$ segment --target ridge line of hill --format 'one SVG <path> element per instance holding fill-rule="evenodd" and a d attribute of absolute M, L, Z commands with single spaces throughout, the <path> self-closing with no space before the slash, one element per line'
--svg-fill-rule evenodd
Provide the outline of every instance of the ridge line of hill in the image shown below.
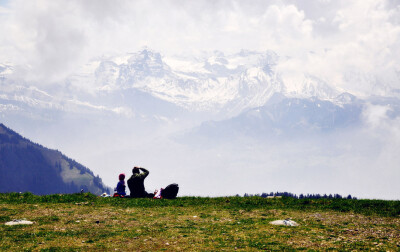
<path fill-rule="evenodd" d="M 0 122 L 0 173 L 3 175 L 0 179 L 0 192 L 23 192 L 28 191 L 36 194 L 73 193 L 79 192 L 82 189 L 87 192 L 91 192 L 98 195 L 104 192 L 110 192 L 109 188 L 103 184 L 101 178 L 97 176 L 88 168 L 63 154 L 58 150 L 49 149 L 22 136 Z"/>

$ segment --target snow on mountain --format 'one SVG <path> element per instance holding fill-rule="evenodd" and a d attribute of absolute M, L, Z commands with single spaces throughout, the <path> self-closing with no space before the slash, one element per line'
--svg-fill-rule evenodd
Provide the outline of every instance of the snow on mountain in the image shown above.
<path fill-rule="evenodd" d="M 9 112 L 13 113 L 18 112 L 24 112 L 28 114 L 35 114 L 40 115 L 41 113 L 35 113 L 32 111 L 38 111 L 43 110 L 64 112 L 81 113 L 105 112 L 108 113 L 121 114 L 128 117 L 132 115 L 132 110 L 126 107 L 97 105 L 86 101 L 81 101 L 74 98 L 70 95 L 62 96 L 61 97 L 54 94 L 51 94 L 38 88 L 38 87 L 26 85 L 21 85 L 12 82 L 10 83 L 4 81 L 0 81 L 0 110 L 4 113 Z"/>
<path fill-rule="evenodd" d="M 286 87 L 286 94 L 291 97 L 304 98 L 317 97 L 323 100 L 334 100 L 341 92 L 337 89 L 333 88 L 323 81 L 314 76 L 304 75 L 304 78 L 298 82 L 298 84 L 290 88 Z"/>
<path fill-rule="evenodd" d="M 110 90 L 108 91 L 115 90 L 117 87 L 117 80 L 119 76 L 120 72 L 120 71 L 117 64 L 111 61 L 102 61 L 98 67 L 95 71 L 95 81 L 97 85 L 101 86 L 100 90 Z"/>
<path fill-rule="evenodd" d="M 13 72 L 13 68 L 12 64 L 6 63 L 0 63 L 0 78 L 3 78 L 8 75 L 12 73 Z"/>
<path fill-rule="evenodd" d="M 243 51 L 237 54 L 225 56 L 222 52 L 215 52 L 197 57 L 163 57 L 158 53 L 146 49 L 140 52 L 133 54 L 126 60 L 119 64 L 114 60 L 101 61 L 94 72 L 95 82 L 98 92 L 110 92 L 123 91 L 129 89 L 137 89 L 169 102 L 173 103 L 192 111 L 241 111 L 246 108 L 263 105 L 274 92 L 280 92 L 284 90 L 282 82 L 274 70 L 278 57 L 274 52 L 259 53 Z"/>
<path fill-rule="evenodd" d="M 322 100 L 328 100 L 339 104 L 344 103 L 336 98 L 344 91 L 333 87 L 316 77 L 305 74 L 295 85 L 286 86 L 275 67 L 279 62 L 279 56 L 270 50 L 262 53 L 242 50 L 238 53 L 229 55 L 216 51 L 195 56 L 168 56 L 164 57 L 158 53 L 146 49 L 140 52 L 123 57 L 110 58 L 100 62 L 94 73 L 97 92 L 122 92 L 128 89 L 137 89 L 158 98 L 180 106 L 191 111 L 197 111 L 220 112 L 229 116 L 236 115 L 247 109 L 262 106 L 277 92 L 293 98 L 307 98 L 316 97 Z"/>
<path fill-rule="evenodd" d="M 141 51 L 124 55 L 103 57 L 89 62 L 78 72 L 68 77 L 58 90 L 41 90 L 37 87 L 33 88 L 29 83 L 16 84 L 12 82 L 13 67 L 9 64 L 0 64 L 0 98 L 9 103 L 2 103 L 3 107 L 8 104 L 24 103 L 30 106 L 60 110 L 78 111 L 83 107 L 88 110 L 103 111 L 123 115 L 128 117 L 141 112 L 136 109 L 141 106 L 136 100 L 144 101 L 141 97 L 152 97 L 152 101 L 159 104 L 172 104 L 188 111 L 214 114 L 224 118 L 236 116 L 246 110 L 263 106 L 277 93 L 289 98 L 307 99 L 316 98 L 323 101 L 329 101 L 339 106 L 354 102 L 357 98 L 346 91 L 335 88 L 317 77 L 306 74 L 295 83 L 289 86 L 284 83 L 276 66 L 281 62 L 279 56 L 271 51 L 261 52 L 247 51 L 243 50 L 239 53 L 227 55 L 219 51 L 187 56 L 164 56 L 147 48 Z M 143 113 L 147 114 L 149 110 L 142 106 Z"/>
<path fill-rule="evenodd" d="M 45 108 L 50 108 L 59 109 L 61 108 L 58 102 L 55 101 L 56 99 L 44 91 L 32 86 L 27 87 L 15 84 L 16 83 L 9 84 L 2 79 L 0 87 L 0 100 L 4 102 L 7 101 L 11 104 L 15 105 L 19 103 L 32 107 Z"/>

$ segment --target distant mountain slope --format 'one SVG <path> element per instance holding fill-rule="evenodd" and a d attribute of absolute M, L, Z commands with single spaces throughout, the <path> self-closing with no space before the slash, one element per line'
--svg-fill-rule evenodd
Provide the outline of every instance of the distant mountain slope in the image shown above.
<path fill-rule="evenodd" d="M 333 131 L 359 125 L 360 123 L 364 102 L 356 99 L 349 94 L 342 94 L 337 97 L 335 103 L 314 98 L 307 99 L 286 97 L 280 94 L 275 94 L 271 98 L 265 105 L 260 107 L 249 109 L 235 117 L 225 120 L 204 122 L 198 127 L 191 131 L 186 133 L 183 138 L 189 139 L 192 137 L 204 137 L 212 139 L 231 139 L 235 136 L 248 136 L 260 139 L 275 137 L 292 137 Z M 342 104 L 337 104 L 342 100 Z"/>
<path fill-rule="evenodd" d="M 78 192 L 82 189 L 98 195 L 109 190 L 99 177 L 94 175 L 92 171 L 56 150 L 51 150 L 24 138 L 1 123 L 0 126 L 0 192 L 22 192 L 29 191 L 35 194 L 74 193 Z"/>

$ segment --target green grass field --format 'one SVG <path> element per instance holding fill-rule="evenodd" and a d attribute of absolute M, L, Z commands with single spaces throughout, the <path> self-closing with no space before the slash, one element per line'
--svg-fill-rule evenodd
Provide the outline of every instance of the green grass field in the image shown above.
<path fill-rule="evenodd" d="M 329 199 L 320 199 L 316 200 L 287 198 L 277 199 L 228 197 L 212 198 L 183 197 L 173 200 L 102 198 L 87 194 L 37 196 L 27 193 L 21 194 L 0 194 L 0 251 L 85 251 L 89 250 L 126 251 L 183 251 L 286 250 L 359 250 L 400 251 L 400 201 Z M 272 220 L 291 218 L 301 225 L 296 227 L 270 225 Z M 22 218 L 35 222 L 32 225 L 5 226 L 4 222 Z"/>

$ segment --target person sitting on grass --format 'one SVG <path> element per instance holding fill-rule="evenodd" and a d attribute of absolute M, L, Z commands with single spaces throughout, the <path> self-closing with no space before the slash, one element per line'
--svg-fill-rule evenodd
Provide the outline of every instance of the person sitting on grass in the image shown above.
<path fill-rule="evenodd" d="M 125 197 L 126 196 L 125 187 L 126 189 L 124 178 L 125 180 L 125 174 L 123 173 L 122 172 L 119 176 L 119 181 L 116 188 L 117 193 L 116 191 L 117 196 L 121 197 Z"/>
<path fill-rule="evenodd" d="M 132 176 L 128 179 L 127 183 L 130 191 L 130 196 L 133 198 L 153 198 L 155 194 L 145 192 L 144 182 L 145 178 L 149 175 L 149 171 L 147 169 L 140 167 L 134 167 L 132 170 Z"/>

